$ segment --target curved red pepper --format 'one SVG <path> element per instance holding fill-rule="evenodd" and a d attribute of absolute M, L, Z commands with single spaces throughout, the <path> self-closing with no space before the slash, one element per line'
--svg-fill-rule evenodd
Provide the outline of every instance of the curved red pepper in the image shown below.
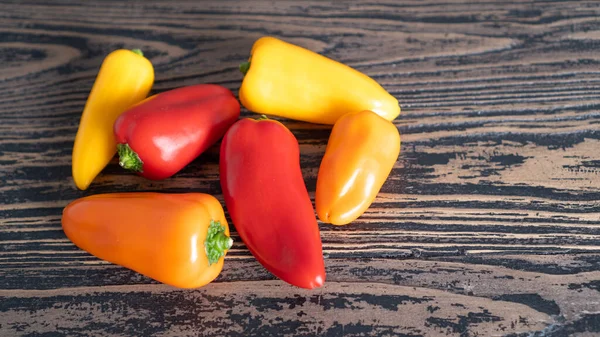
<path fill-rule="evenodd" d="M 178 172 L 221 138 L 232 124 L 239 118 L 240 110 L 239 103 L 230 90 L 221 86 L 208 84 L 202 84 L 175 89 L 152 96 L 120 115 L 113 126 L 118 145 L 119 162 L 122 167 L 136 172 L 146 178 L 156 180 L 167 178 Z"/>
<path fill-rule="evenodd" d="M 251 252 L 263 266 L 282 280 L 299 287 L 311 289 L 322 286 L 325 280 L 325 273 L 320 234 L 313 207 L 302 176 L 299 160 L 299 145 L 293 134 L 280 122 L 273 120 L 242 119 L 234 124 L 227 132 L 222 141 L 220 156 L 220 179 L 226 205 L 234 225 L 241 238 Z"/>

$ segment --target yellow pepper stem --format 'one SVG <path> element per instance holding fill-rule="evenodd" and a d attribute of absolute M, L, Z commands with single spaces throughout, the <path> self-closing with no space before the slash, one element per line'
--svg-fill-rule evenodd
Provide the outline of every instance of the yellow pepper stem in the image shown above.
<path fill-rule="evenodd" d="M 208 258 L 209 265 L 216 263 L 219 259 L 225 255 L 225 250 L 230 249 L 233 243 L 233 240 L 225 234 L 225 227 L 218 221 L 211 220 L 206 239 L 204 243 L 205 248 L 205 252 Z"/>
<path fill-rule="evenodd" d="M 240 63 L 239 69 L 242 74 L 246 75 L 250 67 L 250 62 L 248 61 L 249 62 L 245 62 L 241 64 Z"/>
<path fill-rule="evenodd" d="M 141 49 L 132 49 L 131 51 L 136 54 L 142 56 L 144 56 L 143 51 L 142 53 Z"/>

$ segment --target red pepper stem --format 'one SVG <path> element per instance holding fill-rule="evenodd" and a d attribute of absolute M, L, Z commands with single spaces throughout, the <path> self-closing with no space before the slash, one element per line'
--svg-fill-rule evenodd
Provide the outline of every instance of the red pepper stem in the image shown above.
<path fill-rule="evenodd" d="M 131 51 L 136 54 L 142 56 L 144 56 L 142 51 L 140 50 L 142 49 L 132 49 Z"/>
<path fill-rule="evenodd" d="M 225 234 L 225 227 L 218 221 L 211 220 L 210 225 L 208 229 L 208 233 L 204 243 L 205 248 L 205 252 L 208 258 L 209 264 L 210 265 L 218 262 L 220 258 L 224 256 L 226 250 L 230 249 L 233 243 L 233 240 Z"/>
<path fill-rule="evenodd" d="M 143 172 L 143 161 L 139 157 L 137 153 L 131 149 L 131 147 L 127 144 L 117 144 L 117 148 L 119 157 L 119 165 L 126 170 L 130 170 L 134 172 Z"/>
<path fill-rule="evenodd" d="M 267 120 L 269 119 L 266 115 L 262 114 L 259 118 L 256 119 L 259 121 L 263 120 Z"/>
<path fill-rule="evenodd" d="M 240 72 L 242 72 L 242 74 L 246 75 L 250 67 L 250 63 L 249 61 L 247 62 L 241 63 L 239 67 Z"/>

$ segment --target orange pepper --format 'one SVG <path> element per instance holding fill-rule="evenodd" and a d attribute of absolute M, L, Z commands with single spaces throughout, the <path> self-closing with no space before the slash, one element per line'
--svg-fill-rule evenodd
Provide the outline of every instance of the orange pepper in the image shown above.
<path fill-rule="evenodd" d="M 222 270 L 224 257 L 233 242 L 229 237 L 229 229 L 222 207 L 217 199 L 210 195 L 198 193 L 166 194 L 160 193 L 141 192 L 139 193 L 125 193 L 103 194 L 81 198 L 69 204 L 63 211 L 62 226 L 67 237 L 80 248 L 104 260 L 126 267 L 163 283 L 182 288 L 194 288 L 203 286 L 214 280 Z"/>
<path fill-rule="evenodd" d="M 370 206 L 389 175 L 400 153 L 400 136 L 398 130 L 394 124 L 373 112 L 367 110 L 362 112 L 349 113 L 343 116 L 334 124 L 318 174 L 315 200 L 317 215 L 322 222 L 338 225 L 346 225 L 361 216 Z"/>

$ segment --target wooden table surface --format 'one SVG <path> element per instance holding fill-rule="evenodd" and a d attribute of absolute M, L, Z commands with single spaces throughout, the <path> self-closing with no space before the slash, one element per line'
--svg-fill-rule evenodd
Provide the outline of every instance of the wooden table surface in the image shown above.
<path fill-rule="evenodd" d="M 367 336 L 592 336 L 600 334 L 600 7 L 599 1 L 428 1 L 139 1 L 25 1 L 0 2 L 0 336 L 200 335 L 205 336 Z M 75 247 L 61 231 L 61 211 L 67 203 L 82 196 L 117 191 L 206 192 L 222 200 L 218 171 L 218 146 L 213 147 L 172 179 L 154 183 L 121 170 L 114 160 L 85 192 L 75 189 L 71 176 L 71 149 L 81 113 L 100 64 L 106 54 L 117 48 L 142 48 L 156 68 L 155 92 L 198 83 L 218 83 L 237 93 L 242 77 L 236 66 L 247 58 L 253 41 L 264 35 L 274 35 L 348 64 L 376 79 L 401 101 L 403 111 L 395 122 L 402 135 L 402 154 L 373 206 L 356 222 L 343 228 L 320 224 L 327 274 L 326 286 L 312 291 L 295 288 L 273 277 L 248 252 L 238 235 L 217 281 L 197 290 L 181 290 L 162 285 L 127 269 L 104 262 Z M 330 127 L 285 120 L 300 142 L 303 173 L 312 198 Z"/>

